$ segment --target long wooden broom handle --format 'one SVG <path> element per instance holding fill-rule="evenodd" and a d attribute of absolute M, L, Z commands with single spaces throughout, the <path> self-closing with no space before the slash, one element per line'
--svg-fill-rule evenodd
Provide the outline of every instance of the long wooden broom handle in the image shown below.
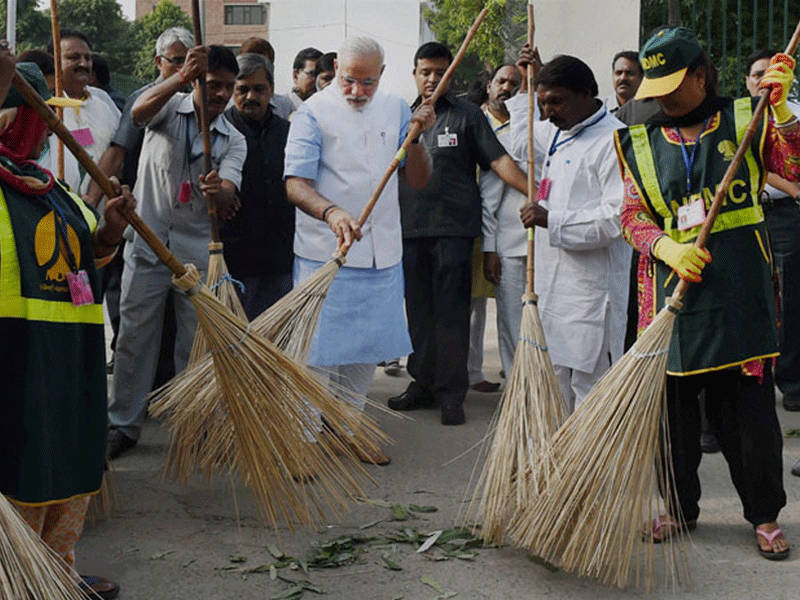
<path fill-rule="evenodd" d="M 399 150 L 391 162 L 387 170 L 358 218 L 358 226 L 363 226 L 388 182 L 402 161 L 412 141 L 420 135 L 421 127 L 414 121 L 409 129 L 408 133 Z M 469 30 L 459 50 L 440 81 L 431 97 L 425 102 L 434 106 L 439 97 L 445 92 L 455 70 L 461 61 L 478 29 L 488 11 L 488 7 L 484 7 L 478 15 Z M 345 256 L 350 247 L 341 247 L 340 253 Z"/>
<path fill-rule="evenodd" d="M 528 132 L 528 171 L 527 175 L 528 189 L 528 202 L 532 203 L 535 199 L 534 146 L 534 115 L 535 97 L 533 87 L 533 62 L 527 64 L 528 104 Z M 528 231 L 526 271 L 526 293 L 534 295 L 534 227 L 529 227 Z M 535 28 L 533 2 L 529 0 L 527 8 L 528 14 L 528 35 L 527 40 L 529 47 L 533 48 Z"/>
<path fill-rule="evenodd" d="M 719 213 L 731 183 L 754 137 L 768 103 L 768 90 L 761 90 L 760 98 L 749 124 L 738 147 L 737 151 L 717 189 L 716 195 L 700 232 L 695 242 L 695 246 L 704 249 L 716 218 Z M 793 55 L 797 49 L 800 38 L 800 20 L 786 48 L 785 54 Z M 682 299 L 689 287 L 689 282 L 681 279 L 673 292 L 673 298 Z"/>
<path fill-rule="evenodd" d="M 45 121 L 50 129 L 58 136 L 95 181 L 108 198 L 116 197 L 116 193 L 110 180 L 98 167 L 83 148 L 75 139 L 53 111 L 26 80 L 16 70 L 13 76 L 13 84 L 27 102 Z M 132 226 L 152 249 L 163 263 L 167 265 L 174 274 L 179 277 L 185 274 L 186 270 L 177 258 L 167 248 L 135 212 L 124 216 Z"/>
<path fill-rule="evenodd" d="M 50 0 L 51 14 L 51 24 L 53 44 L 54 67 L 55 75 L 55 95 L 60 98 L 63 93 L 63 75 L 61 58 L 60 37 L 60 21 L 57 0 Z M 65 175 L 65 161 L 64 146 L 63 142 L 59 140 L 57 147 L 57 174 L 60 179 L 64 179 Z M 57 114 L 60 120 L 63 118 L 63 107 L 57 107 Z"/>
<path fill-rule="evenodd" d="M 208 110 L 208 96 L 205 75 L 204 73 L 197 80 L 200 92 L 200 101 L 199 128 L 202 136 L 203 154 L 203 174 L 207 175 L 212 169 L 211 156 L 211 147 Z M 195 46 L 203 46 L 203 40 L 200 16 L 199 0 L 192 0 L 191 7 Z M 207 209 L 210 220 L 211 241 L 216 243 L 220 242 L 218 224 L 216 201 L 207 197 Z"/>

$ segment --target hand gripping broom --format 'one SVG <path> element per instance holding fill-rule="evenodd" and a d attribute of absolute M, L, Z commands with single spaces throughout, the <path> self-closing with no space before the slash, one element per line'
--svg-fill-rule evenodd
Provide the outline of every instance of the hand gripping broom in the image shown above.
<path fill-rule="evenodd" d="M 221 303 L 229 308 L 233 314 L 247 322 L 244 309 L 233 285 L 234 280 L 230 276 L 223 254 L 223 246 L 219 233 L 217 204 L 214 199 L 207 197 L 207 202 L 210 224 L 211 241 L 208 246 L 209 256 L 206 284 L 214 293 Z M 203 173 L 206 177 L 212 169 L 208 106 L 208 95 L 204 73 L 197 80 L 201 98 L 199 116 L 199 126 L 202 137 L 203 157 Z M 188 365 L 194 365 L 209 351 L 201 328 L 198 327 L 192 346 Z M 199 0 L 192 0 L 191 8 L 195 45 L 203 45 L 203 39 L 200 18 Z"/>
<path fill-rule="evenodd" d="M 277 530 L 277 517 L 282 514 L 291 525 L 295 520 L 305 525 L 313 525 L 322 515 L 322 506 L 328 506 L 337 512 L 345 506 L 348 497 L 364 495 L 356 479 L 337 456 L 337 440 L 326 438 L 307 449 L 305 424 L 313 418 L 310 407 L 332 416 L 345 426 L 354 427 L 361 422 L 360 414 L 331 396 L 309 371 L 260 336 L 254 334 L 248 324 L 234 316 L 201 283 L 196 269 L 191 265 L 183 266 L 137 215 L 125 215 L 129 222 L 160 259 L 174 273 L 174 282 L 190 296 L 213 357 L 215 378 L 236 433 L 239 451 L 238 464 L 245 481 L 255 492 L 261 516 Z M 108 197 L 115 196 L 114 187 L 35 91 L 19 74 L 15 73 L 12 82 L 29 104 L 39 113 L 95 180 Z M 288 465 L 311 464 L 316 466 L 320 485 L 311 490 L 293 480 Z"/>
<path fill-rule="evenodd" d="M 567 412 L 548 352 L 547 345 L 537 307 L 537 297 L 534 291 L 534 229 L 528 228 L 527 277 L 520 333 L 508 382 L 493 422 L 491 445 L 471 505 L 478 503 L 477 521 L 481 526 L 480 534 L 486 543 L 502 544 L 510 520 L 517 510 L 530 504 L 536 496 L 539 478 L 537 457 L 549 443 L 549 439 L 566 418 Z M 534 122 L 533 64 L 527 66 L 528 90 L 528 201 L 533 202 L 535 198 L 533 129 Z M 532 0 L 528 4 L 528 44 L 533 48 L 534 29 Z"/>
<path fill-rule="evenodd" d="M 209 476 L 221 469 L 227 471 L 232 446 L 223 414 L 216 408 L 219 402 L 215 386 L 211 361 L 206 359 L 177 377 L 153 394 L 150 412 L 155 416 L 169 415 L 174 439 L 178 437 L 185 442 L 172 444 L 166 470 L 182 480 L 188 479 L 198 466 Z M 344 264 L 348 246 L 339 247 L 331 259 L 252 322 L 253 330 L 271 341 L 298 361 L 305 362 L 326 295 L 339 269 Z M 419 125 L 413 123 L 405 140 L 358 218 L 358 226 L 363 226 L 388 182 L 402 161 L 410 144 L 420 133 Z M 429 102 L 433 105 L 445 89 L 489 9 L 487 5 L 479 13 Z M 358 429 L 349 429 L 355 433 L 353 442 L 368 451 L 377 450 L 377 446 L 361 437 Z M 196 411 L 202 415 L 196 420 L 182 415 L 189 411 Z M 216 432 L 210 436 L 201 434 L 203 430 Z M 336 423 L 328 414 L 322 413 L 329 422 Z"/>
<path fill-rule="evenodd" d="M 642 527 L 657 515 L 670 510 L 659 496 L 659 487 L 664 498 L 671 498 L 674 485 L 668 462 L 664 463 L 659 449 L 670 447 L 666 425 L 666 367 L 674 320 L 689 284 L 682 279 L 667 303 L 633 346 L 602 378 L 575 412 L 552 437 L 552 453 L 544 457 L 544 467 L 551 476 L 538 498 L 519 515 L 510 532 L 512 539 L 547 560 L 559 564 L 563 569 L 621 587 L 633 584 L 650 589 L 654 579 L 654 545 L 642 536 Z M 704 247 L 732 180 L 754 136 L 767 105 L 767 95 L 763 93 L 737 151 L 719 186 L 705 222 L 695 243 L 696 247 Z M 665 577 L 675 585 L 688 578 L 688 567 L 678 535 L 678 544 L 668 540 L 661 544 L 665 555 Z M 786 54 L 794 54 L 800 36 L 800 22 L 786 50 Z"/>

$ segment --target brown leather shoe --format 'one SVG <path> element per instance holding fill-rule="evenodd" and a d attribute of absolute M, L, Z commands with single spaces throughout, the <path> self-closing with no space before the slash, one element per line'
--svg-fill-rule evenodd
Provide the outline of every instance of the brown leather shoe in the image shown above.
<path fill-rule="evenodd" d="M 497 392 L 500 388 L 501 383 L 497 382 L 491 382 L 484 380 L 470 386 L 470 390 L 476 391 L 480 393 L 492 393 Z"/>

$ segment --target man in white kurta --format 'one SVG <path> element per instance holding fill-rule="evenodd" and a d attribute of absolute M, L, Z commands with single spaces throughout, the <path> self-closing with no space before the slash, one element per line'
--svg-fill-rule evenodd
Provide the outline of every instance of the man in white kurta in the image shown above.
<path fill-rule="evenodd" d="M 526 226 L 535 225 L 535 290 L 539 297 L 539 309 L 552 361 L 565 398 L 572 409 L 580 403 L 614 360 L 623 354 L 628 289 L 627 280 L 631 249 L 621 237 L 619 214 L 623 196 L 622 180 L 613 155 L 613 131 L 623 126 L 597 98 L 597 85 L 590 68 L 576 57 L 560 56 L 543 66 L 536 80 L 536 89 L 546 120 L 535 124 L 535 152 L 543 158 L 537 203 L 526 205 L 521 214 Z M 517 155 L 527 157 L 527 94 L 519 94 L 506 103 L 511 115 L 513 145 Z"/>
<path fill-rule="evenodd" d="M 380 92 L 378 86 L 383 69 L 383 50 L 377 42 L 364 38 L 350 38 L 339 48 L 335 84 L 310 97 L 293 116 L 285 153 L 285 175 L 288 199 L 298 207 L 295 230 L 295 282 L 303 281 L 332 256 L 338 246 L 354 242 L 325 299 L 307 363 L 325 370 L 339 384 L 361 397 L 367 394 L 377 362 L 412 352 L 403 307 L 402 247 L 397 174 L 392 175 L 367 221 L 360 227 L 356 221 L 405 138 L 411 121 L 417 121 L 425 130 L 433 124 L 433 111 L 427 104 L 413 115 L 403 99 Z M 430 159 L 424 144 L 412 143 L 400 173 L 412 186 L 424 186 L 430 174 Z M 390 458 L 382 453 L 368 456 L 359 451 L 360 459 L 377 464 L 387 464 Z"/>

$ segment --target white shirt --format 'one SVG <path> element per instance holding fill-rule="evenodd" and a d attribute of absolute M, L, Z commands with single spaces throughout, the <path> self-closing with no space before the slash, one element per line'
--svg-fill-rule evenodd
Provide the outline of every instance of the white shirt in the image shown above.
<path fill-rule="evenodd" d="M 88 141 L 86 131 L 76 136 L 92 159 L 97 162 L 108 147 L 118 127 L 120 116 L 120 112 L 106 92 L 98 88 L 87 86 L 85 90 L 85 97 L 79 107 L 68 107 L 63 109 L 63 122 L 70 131 L 74 132 L 89 129 L 92 144 L 85 144 L 83 140 Z M 88 187 L 90 178 L 82 169 L 70 151 L 64 147 L 64 179 L 73 191 L 82 195 Z M 49 139 L 48 148 L 38 162 L 56 176 L 58 175 L 58 137 L 52 134 Z"/>
<path fill-rule="evenodd" d="M 502 257 L 520 257 L 527 255 L 527 231 L 520 219 L 519 210 L 527 200 L 527 196 L 507 184 L 492 170 L 481 171 L 479 182 L 482 204 L 482 252 L 495 252 Z M 484 110 L 494 133 L 509 154 L 523 171 L 527 171 L 527 163 L 517 159 L 512 151 L 510 121 L 502 123 L 491 114 L 488 110 Z"/>
<path fill-rule="evenodd" d="M 540 202 L 548 211 L 548 228 L 537 228 L 535 238 L 535 290 L 539 297 L 539 308 L 553 363 L 589 373 L 594 372 L 607 334 L 613 361 L 622 356 L 625 332 L 631 247 L 621 238 L 620 213 L 623 197 L 623 184 L 613 145 L 613 131 L 625 126 L 602 106 L 597 112 L 568 131 L 559 131 L 551 122 L 535 122 L 535 152 L 545 157 L 540 180 L 550 179 L 549 196 Z M 505 103 L 511 114 L 512 146 L 517 156 L 527 157 L 527 94 L 520 94 Z M 549 154 L 557 133 L 559 146 Z"/>
<path fill-rule="evenodd" d="M 315 94 L 300 106 L 292 120 L 285 152 L 285 177 L 295 176 L 313 180 L 317 193 L 344 209 L 357 219 L 382 178 L 406 135 L 411 115 L 409 107 L 401 98 L 377 91 L 368 105 L 361 111 L 357 111 L 346 102 L 338 85 L 334 84 Z M 401 262 L 402 250 L 397 172 L 395 170 L 362 229 L 362 239 L 352 245 L 346 258 L 346 266 L 383 269 Z M 309 215 L 298 209 L 295 228 L 294 251 L 297 256 L 316 261 L 327 261 L 337 248 L 337 239 L 325 222 Z"/>

